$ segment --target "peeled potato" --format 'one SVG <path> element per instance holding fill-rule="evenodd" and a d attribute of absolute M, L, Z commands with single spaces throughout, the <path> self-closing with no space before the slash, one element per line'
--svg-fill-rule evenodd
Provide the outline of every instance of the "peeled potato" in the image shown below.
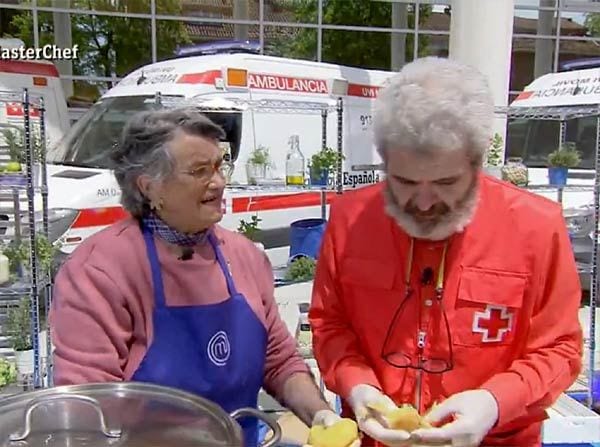
<path fill-rule="evenodd" d="M 413 406 L 409 405 L 405 405 L 385 414 L 385 415 L 391 428 L 411 432 L 420 428 L 429 428 L 430 426 L 421 416 Z"/>
<path fill-rule="evenodd" d="M 370 405 L 370 408 L 381 413 L 388 423 L 389 428 L 411 432 L 421 428 L 429 428 L 432 426 L 424 420 L 424 419 L 412 405 L 406 404 L 390 411 L 378 404 Z"/>
<path fill-rule="evenodd" d="M 310 429 L 308 441 L 308 444 L 314 447 L 349 447 L 353 442 L 357 440 L 359 436 L 356 422 L 350 419 L 342 419 L 333 425 L 328 427 L 322 426 L 314 426 Z"/>

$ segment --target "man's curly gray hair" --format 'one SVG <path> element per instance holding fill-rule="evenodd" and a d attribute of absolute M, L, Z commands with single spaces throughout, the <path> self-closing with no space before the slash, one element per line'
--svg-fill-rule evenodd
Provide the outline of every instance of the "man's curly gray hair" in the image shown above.
<path fill-rule="evenodd" d="M 376 148 L 385 162 L 385 153 L 390 150 L 411 150 L 421 152 L 429 152 L 437 150 L 448 150 L 467 149 L 474 163 L 480 164 L 490 143 L 493 131 L 494 113 L 493 97 L 486 78 L 474 68 L 449 59 L 434 57 L 424 57 L 405 65 L 401 71 L 389 79 L 387 84 L 379 93 L 375 107 L 374 127 Z"/>
<path fill-rule="evenodd" d="M 121 202 L 124 208 L 135 217 L 141 217 L 149 210 L 147 200 L 137 186 L 137 178 L 143 174 L 148 175 L 155 180 L 165 179 L 172 175 L 175 165 L 174 160 L 169 149 L 170 142 L 176 137 L 177 133 L 182 131 L 188 134 L 213 139 L 221 139 L 224 135 L 224 131 L 207 117 L 194 108 L 181 108 L 177 109 L 145 111 L 137 113 L 129 120 L 124 129 L 119 143 L 111 155 L 115 176 L 121 189 Z"/>

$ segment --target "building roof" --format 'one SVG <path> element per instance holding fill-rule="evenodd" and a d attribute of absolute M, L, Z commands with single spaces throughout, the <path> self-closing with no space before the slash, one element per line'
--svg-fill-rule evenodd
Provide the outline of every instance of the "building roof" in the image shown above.
<path fill-rule="evenodd" d="M 186 27 L 193 41 L 204 41 L 230 39 L 234 36 L 234 24 L 217 24 L 193 23 L 187 22 Z M 532 34 L 532 38 L 521 37 L 513 39 L 513 52 L 520 53 L 535 53 L 535 36 L 537 28 L 537 20 L 519 17 L 515 17 L 514 30 L 515 34 Z M 590 41 L 560 40 L 560 53 L 584 57 L 591 56 L 598 56 L 600 52 L 600 44 Z M 271 1 L 265 0 L 264 16 L 266 21 L 293 23 L 293 14 L 287 9 L 278 7 Z M 232 0 L 186 0 L 185 4 L 186 16 L 188 13 L 188 5 L 194 5 L 201 8 L 206 17 L 207 10 L 203 9 L 212 6 L 219 6 L 221 12 L 227 17 L 231 17 Z M 420 26 L 420 30 L 447 31 L 450 25 L 450 16 L 444 13 L 432 13 L 426 22 Z M 265 43 L 275 38 L 293 38 L 300 28 L 265 26 Z M 584 36 L 587 32 L 586 28 L 568 19 L 562 19 L 561 26 L 561 34 L 573 36 Z M 447 49 L 449 39 L 447 35 L 430 35 L 431 45 L 439 50 L 443 48 Z M 259 25 L 248 25 L 248 40 L 259 40 Z M 258 2 L 250 1 L 248 13 L 250 21 L 258 16 Z"/>
<path fill-rule="evenodd" d="M 571 55 L 579 57 L 591 57 L 600 55 L 600 44 L 592 41 L 561 40 L 559 50 L 561 56 L 566 55 Z M 513 40 L 513 47 L 512 49 L 513 53 L 528 53 L 535 54 L 535 48 L 536 42 L 534 39 L 518 38 Z"/>
<path fill-rule="evenodd" d="M 183 8 L 182 16 L 190 16 L 233 19 L 233 0 L 184 0 L 182 4 Z M 186 25 L 191 38 L 195 40 L 206 40 L 228 38 L 233 37 L 233 27 L 229 25 L 192 23 L 188 21 Z M 276 22 L 292 24 L 296 22 L 293 11 L 285 6 L 284 2 L 273 0 L 264 0 L 264 20 L 270 22 Z M 449 32 L 451 15 L 440 12 L 433 12 L 419 28 L 422 32 L 431 31 L 442 31 Z M 513 32 L 517 34 L 530 34 L 534 37 L 537 33 L 537 19 L 514 17 Z M 577 36 L 586 36 L 587 28 L 573 21 L 569 18 L 561 18 L 560 30 L 562 35 Z M 246 0 L 248 8 L 247 14 L 248 20 L 258 20 L 259 16 L 258 0 Z M 267 26 L 264 33 L 276 35 L 282 30 L 287 35 L 294 35 L 298 28 L 280 27 L 276 29 Z M 255 33 L 258 40 L 258 25 L 250 25 L 250 34 Z M 553 23 L 552 33 L 556 34 L 556 24 Z M 255 32 L 252 27 L 256 28 Z"/>

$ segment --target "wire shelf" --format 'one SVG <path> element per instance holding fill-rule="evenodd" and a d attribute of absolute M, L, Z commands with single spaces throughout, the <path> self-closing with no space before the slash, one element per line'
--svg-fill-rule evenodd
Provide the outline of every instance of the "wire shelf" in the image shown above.
<path fill-rule="evenodd" d="M 564 192 L 592 192 L 596 189 L 594 185 L 567 185 L 563 186 L 549 185 L 529 185 L 525 187 L 525 189 L 538 192 L 547 191 L 556 191 L 561 190 Z"/>
<path fill-rule="evenodd" d="M 7 299 L 14 298 L 16 299 L 21 296 L 33 294 L 33 288 L 31 282 L 31 278 L 19 278 L 10 285 L 0 286 L 0 305 L 5 304 Z M 38 273 L 37 286 L 38 293 L 41 293 L 42 289 L 50 284 L 49 278 L 45 275 Z"/>
<path fill-rule="evenodd" d="M 39 269 L 40 252 L 35 248 L 41 236 L 48 238 L 48 202 L 45 152 L 46 138 L 46 119 L 43 96 L 30 93 L 28 88 L 20 90 L 10 91 L 0 90 L 0 103 L 6 103 L 7 112 L 14 113 L 15 123 L 8 126 L 23 130 L 23 141 L 19 143 L 24 159 L 21 163 L 21 172 L 5 172 L 0 174 L 0 194 L 2 202 L 2 214 L 15 215 L 14 221 L 8 220 L 0 222 L 0 230 L 4 233 L 0 237 L 4 243 L 7 240 L 20 240 L 25 243 L 26 256 L 20 252 L 14 253 L 11 261 L 18 260 L 25 256 L 29 261 L 22 260 L 21 269 L 13 270 L 12 261 L 10 269 L 15 276 L 6 284 L 0 287 L 0 306 L 3 312 L 12 308 L 18 310 L 16 319 L 11 322 L 19 327 L 19 336 L 30 336 L 32 341 L 32 364 L 23 371 L 27 375 L 19 375 L 18 388 L 39 388 L 47 385 L 51 358 L 43 357 L 40 335 L 43 314 L 42 305 L 47 313 L 51 297 L 50 278 Z M 24 325 L 20 319 L 23 305 L 28 306 L 30 325 Z M 35 138 L 40 138 L 42 155 L 38 160 L 36 155 Z M 8 313 L 0 321 L 0 330 L 4 333 L 6 328 Z M 14 352 L 11 346 L 8 353 L 4 352 L 2 356 L 9 359 Z M 36 231 L 39 213 L 43 231 Z M 38 267 L 28 273 L 30 263 Z M 41 163 L 39 174 L 35 170 L 37 162 Z M 36 200 L 41 191 L 41 201 Z M 29 376 L 29 368 L 34 372 Z"/>
<path fill-rule="evenodd" d="M 251 110 L 262 113 L 284 113 L 307 114 L 320 114 L 325 111 L 328 112 L 333 112 L 337 110 L 335 101 L 326 101 L 322 102 L 314 101 L 298 101 L 267 99 L 259 100 L 246 100 L 238 98 L 234 98 L 218 99 L 201 97 L 185 98 L 168 96 L 156 100 L 164 107 L 170 108 L 181 107 L 197 107 L 204 111 L 225 112 Z"/>
<path fill-rule="evenodd" d="M 35 192 L 39 192 L 41 190 L 41 186 L 35 185 L 34 179 L 29 179 L 26 173 L 7 173 L 3 172 L 5 173 L 0 173 L 0 192 L 6 192 L 16 190 L 27 191 L 31 182 L 31 186 Z"/>
<path fill-rule="evenodd" d="M 496 107 L 495 114 L 503 115 L 511 119 L 526 119 L 549 120 L 554 120 L 558 121 L 575 119 L 576 118 L 600 116 L 600 105 L 592 105 L 588 106 L 574 106 L 540 107 L 521 107 L 517 106 L 503 107 Z"/>
<path fill-rule="evenodd" d="M 24 100 L 24 96 L 23 92 L 0 90 L 0 102 L 5 103 L 22 103 Z M 41 108 L 43 103 L 42 96 L 30 93 L 28 93 L 28 99 L 27 101 L 30 107 Z"/>

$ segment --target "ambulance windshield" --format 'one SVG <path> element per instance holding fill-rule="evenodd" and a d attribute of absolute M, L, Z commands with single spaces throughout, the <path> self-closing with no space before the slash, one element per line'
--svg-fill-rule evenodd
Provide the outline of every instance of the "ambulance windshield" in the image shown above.
<path fill-rule="evenodd" d="M 124 96 L 105 98 L 97 101 L 91 109 L 81 117 L 58 144 L 48 152 L 47 159 L 49 163 L 81 167 L 107 169 L 111 167 L 110 153 L 113 147 L 117 143 L 126 122 L 134 113 L 159 108 L 153 96 Z M 232 112 L 220 113 L 206 113 L 212 120 L 223 128 L 226 134 L 226 141 L 231 149 L 231 157 L 235 161 L 239 152 L 242 117 L 241 113 Z"/>
<path fill-rule="evenodd" d="M 548 167 L 547 156 L 558 148 L 560 137 L 560 121 L 519 119 L 510 121 L 508 126 L 507 157 L 517 157 L 522 158 L 526 165 L 531 168 Z M 574 142 L 581 155 L 581 162 L 578 169 L 594 169 L 594 164 L 596 148 L 596 117 L 585 117 L 566 121 L 565 132 L 565 141 Z"/>

